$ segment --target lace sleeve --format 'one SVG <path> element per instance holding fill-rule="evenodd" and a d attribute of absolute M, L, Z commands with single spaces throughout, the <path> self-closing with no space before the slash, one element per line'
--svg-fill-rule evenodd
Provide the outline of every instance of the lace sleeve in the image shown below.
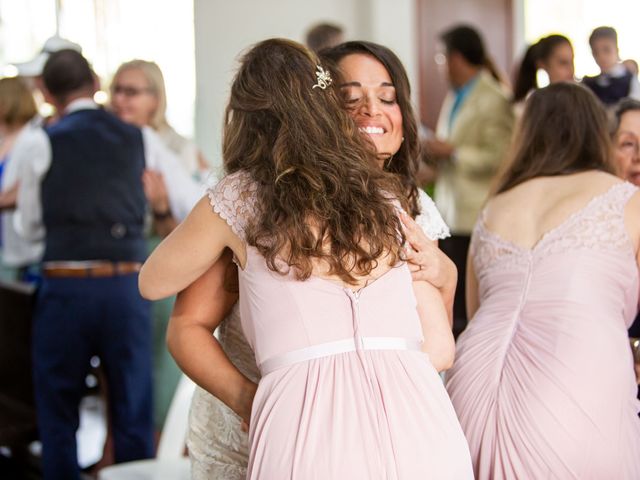
<path fill-rule="evenodd" d="M 421 227 L 426 235 L 432 240 L 437 240 L 446 238 L 450 236 L 450 231 L 439 212 L 434 202 L 423 190 L 419 189 L 419 201 L 421 213 L 415 218 L 416 223 Z"/>
<path fill-rule="evenodd" d="M 214 211 L 230 226 L 236 235 L 244 241 L 246 229 L 249 222 L 255 213 L 257 184 L 251 178 L 247 172 L 239 171 L 225 177 L 214 186 L 208 189 L 207 193 Z"/>

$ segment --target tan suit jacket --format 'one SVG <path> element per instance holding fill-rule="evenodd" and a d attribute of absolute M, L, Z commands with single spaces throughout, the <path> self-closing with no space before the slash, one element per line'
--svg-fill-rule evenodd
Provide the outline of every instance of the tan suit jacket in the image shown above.
<path fill-rule="evenodd" d="M 444 101 L 440 114 L 436 131 L 437 137 L 450 143 L 455 147 L 455 155 L 442 163 L 436 184 L 435 201 L 438 208 L 453 234 L 470 235 L 483 205 L 487 198 L 492 181 L 504 158 L 510 144 L 514 122 L 513 110 L 506 92 L 487 72 L 481 72 L 479 78 L 459 108 L 450 130 L 449 119 L 455 98 L 455 93 L 450 91 Z"/>

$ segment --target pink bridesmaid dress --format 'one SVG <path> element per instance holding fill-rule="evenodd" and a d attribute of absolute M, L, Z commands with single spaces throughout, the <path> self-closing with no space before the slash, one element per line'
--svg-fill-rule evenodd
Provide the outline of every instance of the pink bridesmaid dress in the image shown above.
<path fill-rule="evenodd" d="M 565 480 L 640 479 L 640 424 L 633 363 L 626 331 L 635 316 L 638 302 L 639 280 L 634 250 L 624 225 L 624 207 L 637 189 L 629 183 L 619 183 L 595 198 L 560 225 L 547 233 L 532 249 L 526 249 L 504 240 L 487 230 L 481 219 L 474 230 L 471 248 L 479 289 L 480 308 L 458 340 L 455 365 L 447 374 L 447 387 L 470 447 L 475 474 L 478 479 L 558 479 Z"/>
<path fill-rule="evenodd" d="M 356 292 L 318 276 L 302 282 L 269 270 L 264 259 L 255 248 L 247 246 L 247 260 L 244 269 L 239 269 L 240 313 L 244 333 L 254 352 L 262 376 L 254 401 L 250 424 L 250 451 L 248 479 L 344 480 L 473 479 L 468 447 L 452 406 L 438 374 L 420 348 L 422 334 L 409 270 L 405 263 L 393 268 L 372 283 Z M 259 210 L 256 204 L 256 185 L 245 172 L 237 172 L 224 178 L 209 194 L 214 211 L 227 221 L 237 235 L 243 240 L 246 224 Z"/>

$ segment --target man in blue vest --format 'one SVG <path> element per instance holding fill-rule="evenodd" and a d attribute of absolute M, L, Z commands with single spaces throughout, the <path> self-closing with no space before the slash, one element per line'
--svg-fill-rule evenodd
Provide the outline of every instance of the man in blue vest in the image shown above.
<path fill-rule="evenodd" d="M 22 180 L 20 195 L 29 192 L 40 198 L 22 211 L 18 197 L 19 220 L 27 236 L 45 235 L 42 287 L 38 295 L 34 324 L 33 353 L 35 391 L 45 479 L 79 479 L 75 435 L 78 425 L 78 411 L 90 358 L 98 354 L 105 369 L 116 463 L 153 456 L 151 345 L 150 306 L 140 297 L 137 286 L 137 274 L 146 253 L 143 231 L 146 203 L 142 182 L 145 160 L 143 136 L 139 129 L 123 122 L 97 106 L 92 99 L 98 84 L 89 64 L 76 50 L 62 50 L 51 55 L 43 70 L 43 82 L 62 119 L 42 132 L 33 150 L 38 152 Z"/>

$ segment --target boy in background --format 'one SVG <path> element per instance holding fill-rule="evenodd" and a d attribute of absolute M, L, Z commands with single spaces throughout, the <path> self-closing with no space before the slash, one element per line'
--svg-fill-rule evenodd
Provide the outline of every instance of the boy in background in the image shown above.
<path fill-rule="evenodd" d="M 625 97 L 640 99 L 640 84 L 636 75 L 631 72 L 621 63 L 619 55 L 617 33 L 613 27 L 602 26 L 594 29 L 589 38 L 589 42 L 593 57 L 602 72 L 598 75 L 593 77 L 585 76 L 581 82 L 593 91 L 596 95 L 607 107 L 612 106 Z"/>

